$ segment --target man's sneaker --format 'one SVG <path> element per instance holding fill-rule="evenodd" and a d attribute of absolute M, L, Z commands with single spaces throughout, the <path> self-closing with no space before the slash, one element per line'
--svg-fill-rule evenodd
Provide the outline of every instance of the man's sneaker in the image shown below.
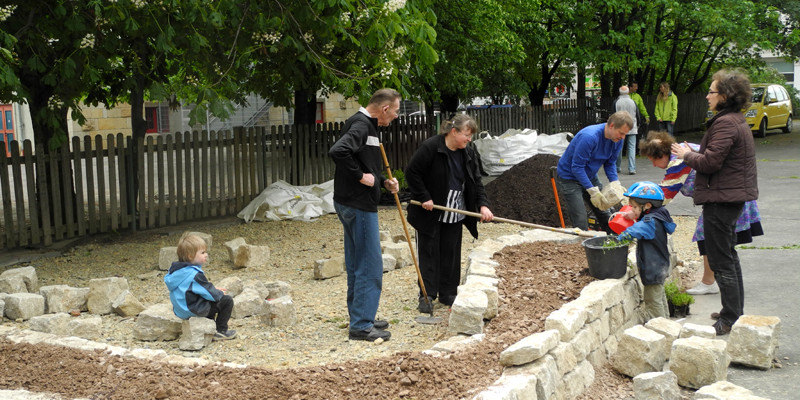
<path fill-rule="evenodd" d="M 389 323 L 387 321 L 383 320 L 378 320 L 376 319 L 373 323 L 373 327 L 379 329 L 383 330 L 389 327 Z"/>
<path fill-rule="evenodd" d="M 236 336 L 236 331 L 234 330 L 230 330 L 230 329 L 224 332 L 216 332 L 213 338 L 213 341 L 225 340 L 229 340 L 235 338 Z"/>
<path fill-rule="evenodd" d="M 418 305 L 418 309 L 420 313 L 431 313 L 433 309 L 433 299 L 429 295 L 428 300 L 430 301 L 426 301 L 424 297 L 420 297 L 419 300 Z"/>
<path fill-rule="evenodd" d="M 710 285 L 705 285 L 702 281 L 692 288 L 687 290 L 686 293 L 693 295 L 697 295 L 714 294 L 719 293 L 719 288 L 716 282 L 715 282 Z"/>
<path fill-rule="evenodd" d="M 390 332 L 373 327 L 368 330 L 349 330 L 349 340 L 363 340 L 372 342 L 378 339 L 382 339 L 385 341 L 389 340 L 391 336 Z"/>
<path fill-rule="evenodd" d="M 722 320 L 717 320 L 717 322 L 713 324 L 713 326 L 715 330 L 716 336 L 722 336 L 728 334 L 731 330 L 731 326 L 726 323 Z"/>

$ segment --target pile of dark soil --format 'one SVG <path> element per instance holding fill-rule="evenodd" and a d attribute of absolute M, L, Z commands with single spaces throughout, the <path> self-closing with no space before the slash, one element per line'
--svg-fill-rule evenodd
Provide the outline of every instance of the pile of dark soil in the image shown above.
<path fill-rule="evenodd" d="M 539 154 L 525 160 L 514 166 L 486 185 L 486 190 L 492 212 L 495 216 L 510 219 L 541 225 L 560 228 L 561 224 L 551 179 L 551 168 L 556 166 L 560 157 L 552 154 Z M 567 227 L 571 226 L 564 204 L 563 196 L 559 196 L 565 224 Z"/>

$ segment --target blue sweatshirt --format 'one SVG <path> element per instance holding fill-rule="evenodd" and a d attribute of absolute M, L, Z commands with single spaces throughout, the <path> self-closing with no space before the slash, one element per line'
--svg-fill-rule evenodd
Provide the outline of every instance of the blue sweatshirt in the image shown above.
<path fill-rule="evenodd" d="M 667 239 L 667 234 L 671 234 L 675 231 L 676 225 L 665 207 L 659 207 L 648 210 L 634 225 L 629 227 L 618 236 L 620 240 L 637 238 L 637 264 L 643 285 L 663 284 L 669 272 L 670 260 Z"/>
<path fill-rule="evenodd" d="M 175 315 L 182 319 L 188 319 L 192 317 L 205 317 L 209 314 L 211 303 L 220 301 L 224 293 L 212 285 L 205 276 L 200 266 L 185 262 L 173 262 L 164 280 L 170 292 L 170 297 Z"/>
<path fill-rule="evenodd" d="M 616 162 L 617 156 L 622 148 L 623 141 L 615 142 L 605 138 L 604 133 L 606 123 L 586 127 L 577 133 L 558 162 L 557 171 L 560 178 L 570 180 L 577 180 L 586 190 L 594 186 L 590 180 L 597 175 L 600 168 L 604 167 L 607 178 L 611 182 L 619 180 L 616 169 Z"/>

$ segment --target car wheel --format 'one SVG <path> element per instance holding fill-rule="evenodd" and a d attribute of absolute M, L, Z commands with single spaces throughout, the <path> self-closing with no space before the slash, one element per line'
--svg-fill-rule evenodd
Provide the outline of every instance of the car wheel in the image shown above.
<path fill-rule="evenodd" d="M 765 116 L 761 121 L 759 128 L 757 132 L 757 136 L 761 138 L 766 138 L 767 122 L 767 120 Z"/>
<path fill-rule="evenodd" d="M 790 133 L 792 129 L 792 116 L 790 115 L 787 120 L 786 126 L 783 128 L 782 129 L 784 133 Z"/>

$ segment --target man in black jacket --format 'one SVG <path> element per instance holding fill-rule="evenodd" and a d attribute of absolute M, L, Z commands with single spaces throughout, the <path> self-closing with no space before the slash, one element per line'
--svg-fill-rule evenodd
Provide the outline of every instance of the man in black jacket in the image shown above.
<path fill-rule="evenodd" d="M 382 158 L 377 127 L 389 125 L 398 115 L 400 104 L 400 94 L 392 89 L 380 89 L 373 94 L 368 105 L 349 118 L 342 129 L 342 137 L 329 149 L 329 156 L 335 161 L 336 167 L 334 182 L 334 206 L 344 229 L 344 242 L 348 289 L 347 303 L 350 320 L 349 339 L 373 341 L 379 339 L 388 340 L 391 336 L 387 321 L 375 320 L 381 292 L 383 271 L 379 233 L 377 209 L 381 185 L 394 194 L 400 189 L 396 179 L 386 179 L 382 174 Z"/>

